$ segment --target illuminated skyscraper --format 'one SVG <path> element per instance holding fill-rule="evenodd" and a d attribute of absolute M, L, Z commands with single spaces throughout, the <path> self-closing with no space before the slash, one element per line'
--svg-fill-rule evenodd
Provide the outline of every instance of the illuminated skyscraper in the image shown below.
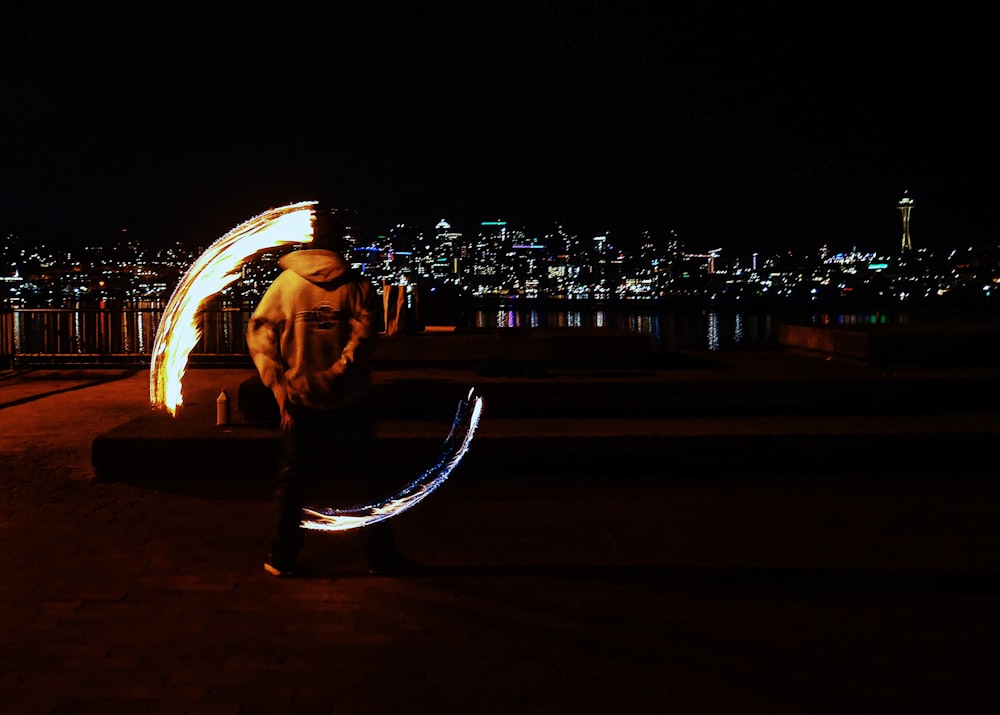
<path fill-rule="evenodd" d="M 909 228 L 909 224 L 910 214 L 915 202 L 908 196 L 908 190 L 905 190 L 903 198 L 898 202 L 897 206 L 902 213 L 903 227 L 901 250 L 905 252 L 912 249 Z"/>
<path fill-rule="evenodd" d="M 459 283 L 460 273 L 460 253 L 462 233 L 451 231 L 451 225 L 443 218 L 435 227 L 435 239 L 430 258 L 429 271 L 433 277 L 443 279 L 454 279 Z"/>

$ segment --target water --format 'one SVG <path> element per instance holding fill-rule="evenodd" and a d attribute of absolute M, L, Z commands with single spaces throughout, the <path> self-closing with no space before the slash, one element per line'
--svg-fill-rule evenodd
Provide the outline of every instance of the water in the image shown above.
<path fill-rule="evenodd" d="M 777 317 L 771 314 L 705 310 L 681 310 L 612 308 L 556 309 L 505 308 L 495 309 L 477 309 L 470 314 L 470 323 L 473 327 L 486 329 L 509 328 L 579 328 L 604 329 L 637 333 L 648 336 L 653 349 L 676 350 L 714 350 L 763 348 L 774 344 L 777 336 Z"/>
<path fill-rule="evenodd" d="M 743 311 L 688 308 L 637 307 L 590 307 L 578 309 L 547 308 L 539 309 L 506 306 L 496 309 L 478 308 L 470 314 L 470 324 L 477 328 L 604 328 L 637 333 L 648 336 L 653 349 L 705 351 L 772 348 L 777 346 L 778 326 L 787 323 L 848 328 L 929 323 L 937 324 L 982 322 L 983 316 L 959 311 L 937 312 L 924 311 L 898 312 L 814 312 L 806 310 L 772 311 Z"/>
<path fill-rule="evenodd" d="M 850 327 L 927 323 L 982 322 L 982 316 L 960 311 L 943 313 L 807 312 L 744 311 L 646 306 L 582 307 L 578 308 L 511 306 L 479 307 L 469 311 L 465 325 L 479 329 L 563 329 L 580 328 L 637 333 L 648 337 L 652 349 L 674 351 L 705 351 L 777 348 L 778 327 L 785 323 Z M 6 346 L 1 354 L 106 354 L 147 355 L 151 350 L 163 306 L 146 304 L 134 307 L 55 309 L 22 309 L 0 316 L 4 334 L 0 336 L 0 347 Z M 194 352 L 211 355 L 242 354 L 246 349 L 244 336 L 250 311 L 246 308 L 217 306 L 202 313 L 202 340 Z"/>

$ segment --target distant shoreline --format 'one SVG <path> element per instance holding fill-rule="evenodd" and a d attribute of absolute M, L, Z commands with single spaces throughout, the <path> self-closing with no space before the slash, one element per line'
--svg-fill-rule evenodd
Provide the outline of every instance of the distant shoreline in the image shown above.
<path fill-rule="evenodd" d="M 890 314 L 910 313 L 921 314 L 931 313 L 946 314 L 958 311 L 964 314 L 970 313 L 1000 317 L 1000 302 L 984 298 L 979 300 L 945 298 L 907 301 L 842 299 L 838 300 L 804 300 L 785 298 L 765 298 L 745 299 L 670 296 L 657 298 L 623 298 L 599 299 L 544 297 L 540 298 L 509 297 L 483 298 L 470 298 L 461 303 L 462 307 L 473 310 L 509 309 L 524 310 L 653 310 L 662 309 L 748 311 L 781 313 L 824 312 L 845 313 L 870 312 Z"/>

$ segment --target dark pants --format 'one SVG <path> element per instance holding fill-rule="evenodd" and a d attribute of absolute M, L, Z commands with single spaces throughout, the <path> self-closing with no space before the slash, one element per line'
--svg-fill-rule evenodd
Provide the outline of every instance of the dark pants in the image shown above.
<path fill-rule="evenodd" d="M 303 506 L 345 508 L 369 503 L 391 495 L 381 490 L 389 488 L 374 473 L 374 422 L 367 407 L 362 405 L 336 410 L 316 410 L 290 405 L 289 409 L 294 421 L 293 429 L 281 431 L 281 459 L 274 492 L 277 515 L 276 531 L 270 545 L 272 562 L 283 568 L 293 568 L 303 543 L 302 512 Z M 392 528 L 387 520 L 362 528 L 362 535 L 369 564 L 394 551 Z M 319 497 L 334 503 L 306 503 Z"/>

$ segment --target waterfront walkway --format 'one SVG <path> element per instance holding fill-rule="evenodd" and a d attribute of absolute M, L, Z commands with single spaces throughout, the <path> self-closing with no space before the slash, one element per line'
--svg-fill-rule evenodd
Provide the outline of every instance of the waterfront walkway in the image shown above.
<path fill-rule="evenodd" d="M 140 427 L 150 418 L 146 370 L 38 370 L 0 378 L 1 463 L 0 699 L 5 713 L 738 713 L 995 712 L 999 704 L 993 683 L 1000 647 L 1000 496 L 992 451 L 1000 426 L 996 398 L 1000 369 L 987 365 L 869 367 L 780 351 L 674 355 L 633 369 L 585 367 L 519 370 L 388 366 L 376 375 L 384 419 L 381 434 L 396 463 L 421 458 L 420 446 L 405 448 L 408 425 L 427 446 L 440 436 L 455 392 L 474 386 L 487 400 L 487 412 L 466 462 L 425 502 L 395 519 L 399 541 L 422 568 L 404 577 L 369 577 L 353 536 L 308 533 L 301 579 L 275 580 L 261 569 L 271 518 L 265 479 L 218 475 L 202 448 L 233 445 L 212 421 L 218 388 L 234 389 L 248 376 L 246 370 L 190 370 L 185 377 L 187 431 L 169 452 L 170 434 L 154 439 Z M 105 479 L 95 479 L 101 443 L 130 449 L 131 472 L 112 459 Z M 180 461 L 187 473 L 151 468 Z M 558 459 L 544 452 L 545 441 L 557 444 Z M 233 424 L 231 430 L 263 430 L 267 426 Z M 400 394 L 424 399 L 392 402 Z"/>

